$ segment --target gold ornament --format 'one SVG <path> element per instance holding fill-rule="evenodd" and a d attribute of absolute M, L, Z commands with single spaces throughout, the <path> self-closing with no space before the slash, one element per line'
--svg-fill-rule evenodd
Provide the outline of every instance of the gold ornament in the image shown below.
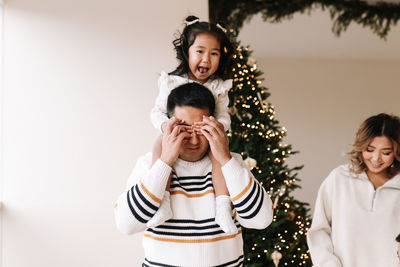
<path fill-rule="evenodd" d="M 271 254 L 271 259 L 273 260 L 275 267 L 278 267 L 281 257 L 282 259 L 282 254 L 276 250 Z"/>
<path fill-rule="evenodd" d="M 248 64 L 251 68 L 252 67 L 256 64 L 256 59 L 249 57 L 247 62 L 247 66 Z"/>
<path fill-rule="evenodd" d="M 295 213 L 293 211 L 289 211 L 287 214 L 287 218 L 291 221 L 293 221 L 295 218 Z"/>
<path fill-rule="evenodd" d="M 236 106 L 233 106 L 228 108 L 228 112 L 232 115 L 233 115 L 237 114 L 238 110 L 237 110 Z"/>

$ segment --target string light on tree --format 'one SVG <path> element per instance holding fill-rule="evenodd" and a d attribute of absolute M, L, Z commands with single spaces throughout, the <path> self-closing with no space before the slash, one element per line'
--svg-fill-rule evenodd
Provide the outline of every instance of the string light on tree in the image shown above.
<path fill-rule="evenodd" d="M 275 108 L 267 99 L 270 95 L 268 89 L 262 86 L 261 73 L 255 59 L 250 57 L 251 53 L 250 48 L 241 46 L 239 42 L 236 47 L 236 52 L 234 57 L 233 78 L 233 86 L 229 93 L 230 102 L 229 111 L 231 115 L 231 128 L 228 134 L 230 141 L 230 150 L 239 153 L 244 157 L 246 163 L 255 177 L 266 190 L 273 201 L 274 213 L 273 221 L 269 227 L 264 230 L 253 230 L 243 228 L 244 248 L 245 252 L 244 265 L 269 267 L 284 266 L 312 266 L 306 242 L 306 233 L 311 224 L 307 204 L 294 199 L 290 194 L 299 187 L 297 173 L 302 167 L 289 167 L 286 163 L 286 159 L 291 155 L 296 154 L 289 145 L 281 143 L 287 132 L 286 127 L 281 127 L 276 119 Z"/>

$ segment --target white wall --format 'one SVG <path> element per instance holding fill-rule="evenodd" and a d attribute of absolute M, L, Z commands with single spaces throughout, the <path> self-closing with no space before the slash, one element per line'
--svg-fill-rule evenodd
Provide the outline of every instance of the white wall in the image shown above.
<path fill-rule="evenodd" d="M 182 18 L 193 13 L 207 20 L 207 1 L 146 1 L 54 0 L 50 1 L 8 0 L 5 5 L 4 45 L 4 79 L 2 116 L 3 122 L 3 200 L 2 267 L 139 266 L 143 255 L 140 240 L 142 235 L 124 236 L 115 229 L 112 210 L 113 202 L 121 191 L 137 157 L 150 149 L 157 133 L 150 124 L 149 113 L 157 93 L 156 80 L 160 69 L 171 70 L 176 65 L 171 43 L 175 30 L 181 28 Z M 258 59 L 259 69 L 265 72 L 266 81 L 271 93 L 269 100 L 276 108 L 276 118 L 289 130 L 285 141 L 301 152 L 288 160 L 291 165 L 305 164 L 299 175 L 303 189 L 295 192 L 297 197 L 313 204 L 319 185 L 331 169 L 346 161 L 344 154 L 349 150 L 357 127 L 368 116 L 384 111 L 400 115 L 399 96 L 400 62 L 374 61 Z"/>
<path fill-rule="evenodd" d="M 149 122 L 149 113 L 157 93 L 156 80 L 161 69 L 172 70 L 176 63 L 171 42 L 175 31 L 181 29 L 184 17 L 192 13 L 207 20 L 207 1 L 155 1 L 45 0 L 38 1 L 24 0 L 9 0 L 5 2 L 4 47 L 3 130 L 2 146 L 4 159 L 3 179 L 3 210 L 2 267 L 139 266 L 142 259 L 141 235 L 125 236 L 116 231 L 113 215 L 113 202 L 124 188 L 126 180 L 138 156 L 150 150 L 157 133 Z"/>
<path fill-rule="evenodd" d="M 300 184 L 302 188 L 295 191 L 295 196 L 299 199 L 310 203 L 313 208 L 319 186 L 332 169 L 341 164 L 349 162 L 346 153 L 350 150 L 357 130 L 362 121 L 368 117 L 383 112 L 390 113 L 400 116 L 400 75 L 400 61 L 346 60 L 339 60 L 285 59 L 258 59 L 258 68 L 265 73 L 263 85 L 269 88 L 270 93 L 269 102 L 275 106 L 276 116 L 281 126 L 285 126 L 288 130 L 287 137 L 283 139 L 284 143 L 291 144 L 300 154 L 292 155 L 287 162 L 291 166 L 304 165 L 298 176 L 302 180 Z"/>

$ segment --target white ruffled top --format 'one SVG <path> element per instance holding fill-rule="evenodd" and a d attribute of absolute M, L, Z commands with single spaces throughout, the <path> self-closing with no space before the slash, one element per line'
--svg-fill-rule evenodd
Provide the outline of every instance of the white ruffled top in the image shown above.
<path fill-rule="evenodd" d="M 186 74 L 185 76 L 170 75 L 164 71 L 162 71 L 158 81 L 159 93 L 155 101 L 155 105 L 151 111 L 150 117 L 154 127 L 161 131 L 161 126 L 168 118 L 166 109 L 167 107 L 167 100 L 171 90 L 183 84 L 190 82 L 197 82 L 188 78 Z M 227 109 L 229 102 L 228 92 L 230 88 L 232 88 L 232 79 L 224 80 L 217 78 L 213 79 L 209 79 L 206 83 L 202 84 L 211 91 L 215 99 L 215 108 L 214 117 L 223 125 L 226 132 L 230 127 L 230 116 Z"/>

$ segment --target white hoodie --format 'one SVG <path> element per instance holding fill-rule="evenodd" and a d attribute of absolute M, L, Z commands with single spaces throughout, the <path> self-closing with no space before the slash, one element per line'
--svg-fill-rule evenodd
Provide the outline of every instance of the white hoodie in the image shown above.
<path fill-rule="evenodd" d="M 400 232 L 400 173 L 375 190 L 365 172 L 358 174 L 350 173 L 348 165 L 342 165 L 333 170 L 321 185 L 317 197 L 312 225 L 307 236 L 310 252 L 315 267 L 396 267 L 398 259 L 396 253 L 397 246 L 395 238 Z"/>

